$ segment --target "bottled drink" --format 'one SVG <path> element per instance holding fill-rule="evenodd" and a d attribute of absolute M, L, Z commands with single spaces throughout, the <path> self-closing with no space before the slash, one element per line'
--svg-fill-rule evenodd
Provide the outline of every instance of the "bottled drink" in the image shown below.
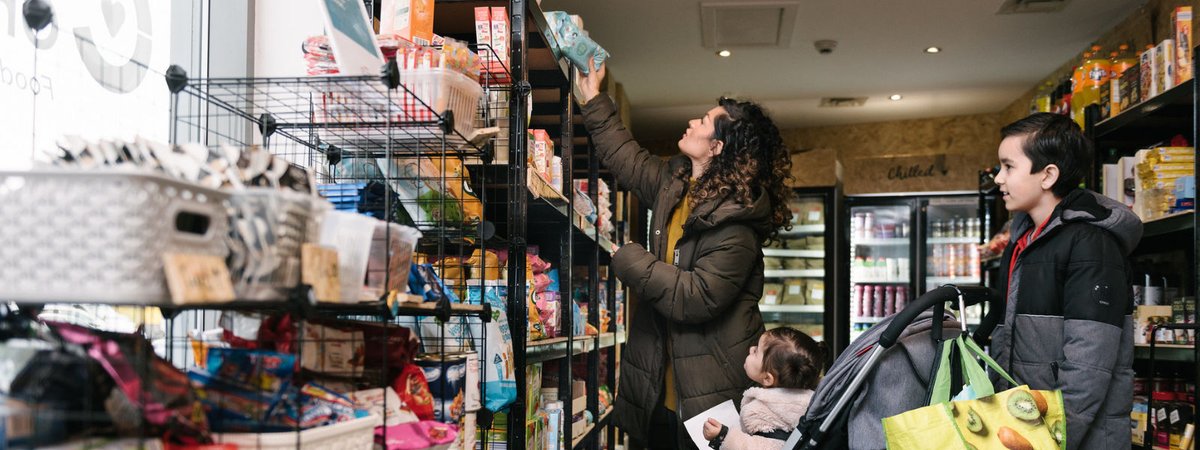
<path fill-rule="evenodd" d="M 946 276 L 951 277 L 958 276 L 959 262 L 959 255 L 958 246 L 951 245 L 946 247 Z"/>
<path fill-rule="evenodd" d="M 872 287 L 873 294 L 872 299 L 872 317 L 883 317 L 885 292 L 883 286 L 876 285 Z"/>
<path fill-rule="evenodd" d="M 898 286 L 896 292 L 896 311 L 900 311 L 903 310 L 907 303 L 907 288 L 903 286 Z"/>
<path fill-rule="evenodd" d="M 969 245 L 970 255 L 970 273 L 972 278 L 981 279 L 981 270 L 980 251 L 978 246 L 974 245 Z"/>
<path fill-rule="evenodd" d="M 1081 111 L 1082 107 L 1080 103 L 1083 99 L 1081 92 L 1084 86 L 1085 70 L 1086 61 L 1092 56 L 1090 51 L 1085 51 L 1083 54 L 1079 64 L 1075 67 L 1070 80 L 1070 92 L 1065 95 L 1069 96 L 1065 103 L 1066 107 L 1064 113 L 1074 119 L 1077 111 Z"/>
<path fill-rule="evenodd" d="M 1109 81 L 1110 60 L 1105 57 L 1099 45 L 1094 45 L 1089 57 L 1085 59 L 1083 67 L 1083 86 L 1074 95 L 1080 96 L 1078 100 L 1073 100 L 1073 104 L 1078 106 L 1078 110 L 1073 109 L 1073 115 L 1077 123 L 1082 127 L 1084 126 L 1084 116 L 1083 109 L 1090 105 L 1098 103 L 1101 97 L 1101 87 Z"/>
<path fill-rule="evenodd" d="M 1054 84 L 1052 81 L 1048 81 L 1043 84 L 1034 100 L 1034 106 L 1035 112 L 1050 112 L 1051 100 L 1054 88 Z"/>
<path fill-rule="evenodd" d="M 853 290 L 851 306 L 852 306 L 852 316 L 857 317 L 863 316 L 863 309 L 862 304 L 864 287 L 860 284 L 856 284 Z"/>
<path fill-rule="evenodd" d="M 874 223 L 874 214 L 870 212 L 864 213 L 863 226 L 863 237 L 866 239 L 871 239 L 875 238 Z"/>
<path fill-rule="evenodd" d="M 896 313 L 896 309 L 895 297 L 897 286 L 887 286 L 885 291 L 884 304 L 884 316 L 890 316 Z"/>
<path fill-rule="evenodd" d="M 962 269 L 959 270 L 959 276 L 964 277 L 973 277 L 976 271 L 971 268 L 976 268 L 979 266 L 978 257 L 972 251 L 975 245 L 967 244 L 963 244 L 960 251 L 961 257 L 958 258 L 962 261 Z"/>
<path fill-rule="evenodd" d="M 943 269 L 944 248 L 940 245 L 935 245 L 933 248 L 933 253 L 927 264 L 927 270 L 935 276 L 945 276 Z"/>
<path fill-rule="evenodd" d="M 1122 100 L 1118 94 L 1120 91 L 1120 79 L 1124 72 L 1130 68 L 1139 64 L 1138 56 L 1130 51 L 1130 46 L 1127 44 L 1121 44 L 1113 56 L 1110 62 L 1109 77 L 1110 93 L 1110 115 L 1115 115 L 1120 113 L 1120 102 Z M 1129 102 L 1132 104 L 1137 102 Z"/>
<path fill-rule="evenodd" d="M 1159 305 L 1163 304 L 1162 299 L 1162 294 L 1163 288 L 1161 278 L 1153 275 L 1150 271 L 1147 271 L 1145 275 L 1144 291 L 1143 293 L 1145 305 Z"/>

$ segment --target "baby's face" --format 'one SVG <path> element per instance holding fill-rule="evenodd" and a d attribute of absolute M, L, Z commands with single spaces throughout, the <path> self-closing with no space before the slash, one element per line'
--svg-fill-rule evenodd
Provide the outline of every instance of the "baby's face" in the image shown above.
<path fill-rule="evenodd" d="M 744 369 L 748 377 L 752 380 L 760 384 L 764 384 L 764 374 L 762 366 L 763 359 L 761 350 L 767 341 L 767 335 L 763 334 L 759 339 L 757 345 L 751 347 L 749 353 L 744 362 Z"/>

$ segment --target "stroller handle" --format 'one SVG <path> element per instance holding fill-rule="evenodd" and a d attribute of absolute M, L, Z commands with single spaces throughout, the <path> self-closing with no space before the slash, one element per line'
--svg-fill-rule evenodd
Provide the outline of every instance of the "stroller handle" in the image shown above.
<path fill-rule="evenodd" d="M 993 291 L 987 287 L 977 286 L 966 286 L 944 285 L 924 294 L 908 305 L 892 319 L 889 325 L 881 335 L 878 342 L 881 347 L 888 348 L 894 344 L 904 330 L 922 313 L 935 305 L 949 301 L 956 301 L 961 291 L 966 307 L 990 300 L 993 295 Z"/>

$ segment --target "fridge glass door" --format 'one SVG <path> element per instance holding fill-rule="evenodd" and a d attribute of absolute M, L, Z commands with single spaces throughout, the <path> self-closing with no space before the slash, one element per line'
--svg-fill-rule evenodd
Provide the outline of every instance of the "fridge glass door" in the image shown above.
<path fill-rule="evenodd" d="M 982 284 L 979 245 L 981 237 L 983 222 L 979 214 L 979 203 L 977 198 L 935 199 L 929 199 L 924 216 L 926 234 L 925 255 L 924 288 L 926 292 L 946 284 L 978 286 Z M 982 305 L 977 305 L 967 309 L 965 316 L 969 325 L 977 325 L 981 317 Z"/>
<path fill-rule="evenodd" d="M 907 205 L 886 206 L 854 206 L 850 208 L 850 306 L 851 342 L 872 325 L 902 308 L 911 298 L 911 247 L 913 228 L 911 222 L 911 207 Z"/>
<path fill-rule="evenodd" d="M 768 329 L 784 326 L 798 329 L 820 341 L 825 339 L 825 318 L 826 298 L 830 298 L 827 272 L 832 269 L 832 254 L 826 254 L 826 219 L 828 214 L 825 195 L 798 195 L 790 204 L 793 213 L 792 230 L 780 232 L 780 239 L 764 249 L 764 273 L 766 281 L 760 307 Z"/>

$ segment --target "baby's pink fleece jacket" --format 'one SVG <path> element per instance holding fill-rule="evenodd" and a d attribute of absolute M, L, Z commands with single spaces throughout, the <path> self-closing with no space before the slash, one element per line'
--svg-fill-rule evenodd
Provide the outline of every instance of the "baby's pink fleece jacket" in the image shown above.
<path fill-rule="evenodd" d="M 754 435 L 755 433 L 777 431 L 791 432 L 805 413 L 810 403 L 814 391 L 806 389 L 766 388 L 753 387 L 745 391 L 740 410 L 740 427 L 735 424 L 724 424 L 730 428 L 728 434 L 721 447 L 722 450 L 780 450 L 785 441 Z"/>

